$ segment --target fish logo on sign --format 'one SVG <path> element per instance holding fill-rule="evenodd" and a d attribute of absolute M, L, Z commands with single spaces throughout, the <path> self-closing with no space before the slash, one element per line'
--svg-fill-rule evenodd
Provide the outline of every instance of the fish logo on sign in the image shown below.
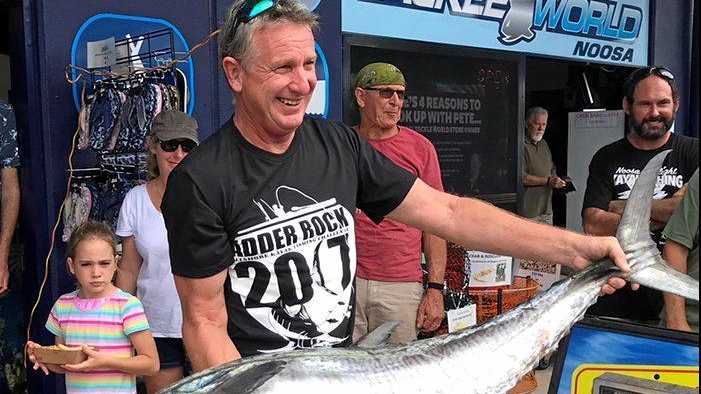
<path fill-rule="evenodd" d="M 301 3 L 307 7 L 308 9 L 312 11 L 316 9 L 321 2 L 321 0 L 301 0 Z"/>
<path fill-rule="evenodd" d="M 376 3 L 388 6 L 405 8 L 460 17 L 479 19 L 499 23 L 499 34 L 497 38 L 503 45 L 513 45 L 534 40 L 538 31 L 547 31 L 567 35 L 600 40 L 631 43 L 637 39 L 641 33 L 644 16 L 642 8 L 632 0 L 511 0 L 493 1 L 457 0 L 356 0 L 361 2 Z"/>
<path fill-rule="evenodd" d="M 316 46 L 317 61 L 315 66 L 316 68 L 317 83 L 306 111 L 307 114 L 324 118 L 328 117 L 329 110 L 330 84 L 330 78 L 327 60 L 321 47 L 317 43 Z"/>
<path fill-rule="evenodd" d="M 324 118 L 328 118 L 329 108 L 329 80 L 328 65 L 323 51 L 318 44 L 316 45 L 317 61 L 316 68 L 317 84 L 312 96 L 312 98 L 307 108 L 306 113 L 310 115 Z M 302 4 L 311 11 L 314 11 L 318 7 L 322 0 L 301 0 Z"/>

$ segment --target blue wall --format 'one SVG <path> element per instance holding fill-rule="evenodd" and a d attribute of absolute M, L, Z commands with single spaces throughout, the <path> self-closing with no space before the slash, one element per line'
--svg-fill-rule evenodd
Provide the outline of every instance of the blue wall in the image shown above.
<path fill-rule="evenodd" d="M 699 117 L 699 108 L 692 105 L 690 96 L 691 88 L 691 52 L 693 32 L 693 15 L 692 11 L 693 3 L 697 2 L 696 7 L 701 6 L 701 2 L 693 0 L 681 0 L 669 1 L 657 0 L 655 5 L 653 29 L 651 36 L 653 49 L 651 52 L 650 65 L 663 65 L 671 70 L 674 74 L 680 94 L 680 105 L 675 126 L 675 131 L 684 134 L 698 137 L 698 130 L 690 130 L 691 117 Z"/>

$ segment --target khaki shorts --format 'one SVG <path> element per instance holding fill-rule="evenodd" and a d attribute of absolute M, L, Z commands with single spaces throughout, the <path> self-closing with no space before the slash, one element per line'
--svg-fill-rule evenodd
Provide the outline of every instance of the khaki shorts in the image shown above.
<path fill-rule="evenodd" d="M 355 342 L 384 323 L 391 321 L 401 321 L 400 325 L 394 331 L 390 339 L 390 343 L 405 344 L 417 338 L 416 320 L 418 308 L 424 293 L 423 284 L 416 282 L 383 282 L 356 278 L 356 302 L 355 323 L 353 335 L 353 341 Z"/>

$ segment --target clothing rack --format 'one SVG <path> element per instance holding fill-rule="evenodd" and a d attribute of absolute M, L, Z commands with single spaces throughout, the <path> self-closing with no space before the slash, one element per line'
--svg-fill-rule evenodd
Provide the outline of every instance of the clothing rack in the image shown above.
<path fill-rule="evenodd" d="M 93 81 L 93 91 L 96 92 L 108 88 L 112 88 L 120 90 L 126 90 L 142 86 L 146 82 L 166 82 L 166 80 L 169 76 L 174 82 L 174 66 L 169 69 L 158 68 L 154 69 L 142 69 L 136 70 L 128 74 L 101 79 L 97 79 Z"/>
<path fill-rule="evenodd" d="M 144 72 L 148 72 L 152 71 L 157 72 L 165 70 L 173 71 L 175 64 L 174 35 L 171 28 L 164 28 L 136 35 L 143 42 L 142 46 L 146 50 L 132 55 L 129 48 L 133 41 L 132 36 L 119 40 L 115 41 L 115 50 L 119 53 L 126 53 L 129 55 L 116 58 L 115 64 L 110 66 L 87 69 L 90 75 L 93 86 L 97 80 L 106 79 L 106 80 L 115 79 L 125 76 L 129 79 L 133 75 L 138 75 Z M 126 72 L 115 72 L 115 70 L 126 70 Z"/>

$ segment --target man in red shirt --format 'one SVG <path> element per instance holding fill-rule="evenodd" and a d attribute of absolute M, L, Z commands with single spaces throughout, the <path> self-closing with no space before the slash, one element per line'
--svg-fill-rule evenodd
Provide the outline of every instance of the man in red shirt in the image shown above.
<path fill-rule="evenodd" d="M 433 235 L 387 218 L 378 226 L 358 209 L 355 216 L 357 253 L 356 306 L 354 341 L 386 322 L 394 320 L 401 322 L 389 340 L 394 343 L 407 343 L 417 338 L 417 330 L 432 331 L 438 328 L 443 318 L 443 297 L 442 292 L 446 259 L 446 242 Z M 372 63 L 361 69 L 356 79 L 354 93 L 361 117 L 360 125 L 355 128 L 371 145 L 399 166 L 411 172 L 433 188 L 443 191 L 437 154 L 431 142 L 416 131 L 398 125 L 401 115 L 406 84 L 404 77 L 400 70 L 388 63 Z M 428 287 L 424 291 L 422 270 L 420 265 L 422 249 L 427 260 L 428 270 Z"/>

